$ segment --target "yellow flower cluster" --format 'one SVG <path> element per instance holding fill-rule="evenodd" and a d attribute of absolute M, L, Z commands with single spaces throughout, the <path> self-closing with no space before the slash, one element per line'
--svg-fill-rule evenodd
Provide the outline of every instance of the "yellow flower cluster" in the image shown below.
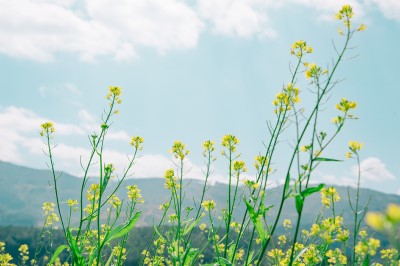
<path fill-rule="evenodd" d="M 311 53 L 313 52 L 313 48 L 312 47 L 307 45 L 306 41 L 301 40 L 297 40 L 299 41 L 294 42 L 291 47 L 291 54 L 294 55 L 299 58 L 303 56 L 305 52 L 306 53 Z"/>
<path fill-rule="evenodd" d="M 29 254 L 28 245 L 24 244 L 22 244 L 19 248 L 18 250 L 20 255 L 21 264 L 24 265 L 25 265 L 26 261 L 30 260 L 29 259 Z"/>
<path fill-rule="evenodd" d="M 54 222 L 58 222 L 59 221 L 59 217 L 58 216 L 54 211 L 55 204 L 51 202 L 44 202 L 42 208 L 44 210 L 46 218 L 45 217 L 45 222 L 44 226 L 49 226 L 53 224 Z"/>
<path fill-rule="evenodd" d="M 178 178 L 176 177 L 173 169 L 169 169 L 165 171 L 164 176 L 166 180 L 165 183 L 165 188 L 170 189 L 172 188 L 177 189 L 179 188 L 179 184 L 177 182 Z"/>
<path fill-rule="evenodd" d="M 232 152 L 235 152 L 237 144 L 239 144 L 240 141 L 239 140 L 236 136 L 232 135 L 228 134 L 230 135 L 225 135 L 222 139 L 221 145 L 226 148 Z M 225 154 L 223 151 L 223 155 Z"/>
<path fill-rule="evenodd" d="M 246 179 L 244 180 L 243 181 L 244 185 L 250 189 L 257 189 L 259 187 L 259 183 L 256 182 L 251 180 Z"/>
<path fill-rule="evenodd" d="M 118 208 L 122 203 L 118 196 L 117 196 L 114 194 L 113 194 L 108 201 L 108 202 L 111 206 L 113 208 L 118 209 Z"/>
<path fill-rule="evenodd" d="M 340 199 L 340 197 L 338 193 L 334 187 L 330 187 L 328 188 L 323 188 L 321 191 L 321 200 L 324 205 L 329 207 L 333 205 L 332 204 L 339 201 Z"/>
<path fill-rule="evenodd" d="M 305 77 L 308 79 L 313 78 L 317 78 L 323 73 L 321 68 L 314 63 L 310 63 L 312 64 L 306 64 L 307 70 L 305 72 Z"/>
<path fill-rule="evenodd" d="M 205 200 L 207 201 L 203 201 L 201 205 L 203 206 L 206 211 L 207 211 L 211 210 L 215 208 L 216 204 L 214 200 Z"/>
<path fill-rule="evenodd" d="M 46 122 L 42 124 L 41 125 L 42 131 L 40 133 L 41 136 L 49 135 L 54 132 L 55 132 L 55 130 L 53 122 Z"/>
<path fill-rule="evenodd" d="M 331 263 L 328 265 L 347 265 L 347 258 L 346 256 L 342 254 L 341 250 L 338 248 L 334 249 L 336 250 L 328 250 L 325 255 L 328 257 L 328 263 Z"/>
<path fill-rule="evenodd" d="M 91 185 L 87 191 L 87 195 L 86 196 L 88 201 L 93 201 L 98 200 L 98 199 L 100 195 L 100 184 L 94 184 L 96 183 L 92 184 Z"/>
<path fill-rule="evenodd" d="M 115 86 L 109 86 L 109 93 L 106 95 L 106 99 L 114 101 L 113 100 L 119 104 L 123 101 L 120 98 L 120 97 L 122 93 L 121 87 Z"/>
<path fill-rule="evenodd" d="M 366 216 L 366 223 L 374 229 L 380 231 L 390 231 L 397 228 L 400 224 L 400 205 L 395 204 L 391 203 L 387 207 L 386 213 L 368 212 Z"/>
<path fill-rule="evenodd" d="M 289 229 L 292 228 L 292 224 L 290 219 L 285 219 L 283 222 L 283 226 L 285 229 Z"/>
<path fill-rule="evenodd" d="M 301 232 L 306 236 L 313 236 L 321 238 L 325 243 L 342 242 L 346 242 L 349 237 L 349 231 L 342 228 L 343 218 L 340 216 L 336 216 L 335 218 L 331 217 L 323 220 L 319 223 L 313 224 L 310 231 L 304 230 Z"/>
<path fill-rule="evenodd" d="M 293 105 L 297 103 L 301 102 L 301 100 L 299 96 L 300 90 L 298 87 L 293 87 L 293 83 L 289 83 L 286 87 L 285 85 L 283 89 L 280 93 L 278 93 L 272 103 L 275 107 L 274 112 L 276 114 L 280 113 L 286 110 L 291 110 Z"/>
<path fill-rule="evenodd" d="M 233 169 L 238 175 L 243 172 L 247 172 L 247 169 L 244 161 L 240 161 L 238 160 L 233 162 Z"/>
<path fill-rule="evenodd" d="M 207 155 L 212 153 L 215 149 L 214 144 L 215 146 L 215 142 L 210 140 L 206 140 L 208 141 L 204 141 L 202 145 L 203 147 L 203 157 L 206 157 Z"/>
<path fill-rule="evenodd" d="M 349 5 L 344 5 L 340 11 L 335 15 L 335 18 L 338 20 L 342 20 L 347 28 L 349 28 L 351 27 L 351 23 L 350 21 L 354 14 L 352 7 Z"/>
<path fill-rule="evenodd" d="M 128 186 L 127 187 L 127 192 L 128 198 L 136 203 L 143 203 L 144 201 L 141 194 L 141 190 L 136 186 L 138 185 L 130 185 Z"/>
<path fill-rule="evenodd" d="M 184 160 L 185 157 L 189 154 L 189 150 L 185 150 L 185 146 L 187 146 L 180 141 L 175 141 L 170 151 L 174 156 L 177 159 Z"/>
<path fill-rule="evenodd" d="M 143 148 L 143 146 L 141 145 L 144 141 L 144 138 L 139 136 L 135 136 L 131 138 L 130 145 L 134 147 L 134 148 L 138 150 L 142 150 Z"/>
<path fill-rule="evenodd" d="M 357 103 L 354 101 L 350 101 L 345 98 L 342 98 L 339 104 L 336 104 L 336 109 L 337 109 L 343 112 L 343 113 L 347 113 L 349 110 L 354 109 L 357 107 Z"/>
<path fill-rule="evenodd" d="M 117 257 L 121 257 L 121 260 L 124 261 L 126 260 L 126 248 L 122 248 L 122 247 L 118 245 L 114 247 L 112 251 L 112 254 Z"/>
<path fill-rule="evenodd" d="M 357 141 L 349 141 L 349 144 L 348 144 L 350 152 L 347 152 L 346 155 L 347 158 L 352 158 L 352 155 L 355 154 L 357 155 L 359 151 L 360 151 L 363 146 L 363 144 Z"/>

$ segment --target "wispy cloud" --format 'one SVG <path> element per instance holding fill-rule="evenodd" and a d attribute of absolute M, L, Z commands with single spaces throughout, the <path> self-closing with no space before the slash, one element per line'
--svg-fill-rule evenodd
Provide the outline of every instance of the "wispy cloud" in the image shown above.
<path fill-rule="evenodd" d="M 48 96 L 68 96 L 72 94 L 75 95 L 80 95 L 81 91 L 73 84 L 67 83 L 60 85 L 47 86 L 43 86 L 39 87 L 39 91 L 40 95 L 44 98 Z"/>
<path fill-rule="evenodd" d="M 24 58 L 44 62 L 53 60 L 57 53 L 78 54 L 81 59 L 85 61 L 93 62 L 100 56 L 110 56 L 117 60 L 128 60 L 136 57 L 138 46 L 150 47 L 162 53 L 172 50 L 190 49 L 196 47 L 201 34 L 210 26 L 211 30 L 217 34 L 241 37 L 250 37 L 254 36 L 272 38 L 276 36 L 277 32 L 270 18 L 271 12 L 281 12 L 286 8 L 296 6 L 309 8 L 317 11 L 320 18 L 333 18 L 332 13 L 336 11 L 344 4 L 351 4 L 360 16 L 368 10 L 378 8 L 387 18 L 400 21 L 400 2 L 396 0 L 339 0 L 331 1 L 309 0 L 284 0 L 280 1 L 266 0 L 198 0 L 192 5 L 179 0 L 134 0 L 120 0 L 117 4 L 110 0 L 89 0 L 85 1 L 67 0 L 22 0 L 16 1 L 0 0 L 0 52 L 13 57 Z M 41 93 L 48 93 L 46 86 Z"/>
<path fill-rule="evenodd" d="M 395 176 L 387 169 L 385 164 L 378 158 L 374 157 L 369 157 L 361 162 L 360 165 L 361 175 L 363 179 L 367 179 L 378 182 L 383 181 L 391 180 L 395 180 Z M 358 175 L 358 166 L 353 166 L 352 169 L 353 175 Z"/>
<path fill-rule="evenodd" d="M 72 53 L 78 53 L 81 59 L 85 61 L 94 61 L 97 56 L 110 55 L 118 60 L 129 59 L 136 56 L 135 47 L 142 45 L 152 47 L 162 52 L 172 49 L 192 48 L 196 46 L 198 37 L 203 28 L 203 24 L 192 9 L 181 1 L 175 0 L 154 1 L 142 0 L 135 1 L 123 0 L 116 3 L 110 0 L 89 0 L 82 3 L 70 0 L 44 0 L 40 1 L 28 0 L 14 1 L 0 0 L 0 52 L 15 57 L 27 58 L 39 61 L 49 61 L 53 59 L 55 53 L 63 52 Z"/>

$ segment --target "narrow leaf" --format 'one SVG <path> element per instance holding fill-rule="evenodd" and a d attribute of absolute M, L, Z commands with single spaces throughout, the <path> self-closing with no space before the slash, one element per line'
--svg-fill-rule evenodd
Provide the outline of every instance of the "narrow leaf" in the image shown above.
<path fill-rule="evenodd" d="M 343 160 L 334 159 L 330 158 L 317 157 L 312 160 L 316 161 L 320 161 L 333 162 L 342 162 Z"/>
<path fill-rule="evenodd" d="M 68 249 L 70 247 L 67 245 L 60 245 L 55 251 L 49 263 L 49 264 L 53 264 L 60 254 L 64 249 Z"/>
<path fill-rule="evenodd" d="M 295 199 L 296 209 L 298 214 L 300 214 L 302 210 L 304 202 L 304 198 L 300 195 L 298 195 L 300 194 L 296 195 Z"/>
<path fill-rule="evenodd" d="M 304 198 L 305 198 L 312 194 L 320 191 L 325 185 L 326 184 L 321 184 L 316 187 L 311 187 L 307 188 L 300 192 L 301 196 Z"/>

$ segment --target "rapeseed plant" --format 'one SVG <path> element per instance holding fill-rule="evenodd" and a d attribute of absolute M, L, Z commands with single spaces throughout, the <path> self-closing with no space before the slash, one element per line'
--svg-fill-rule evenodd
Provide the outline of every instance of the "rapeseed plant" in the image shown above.
<path fill-rule="evenodd" d="M 306 56 L 314 52 L 314 48 L 302 40 L 294 41 L 290 50 L 296 61 L 292 69 L 290 81 L 285 84 L 272 102 L 275 121 L 269 124 L 270 137 L 262 153 L 255 157 L 254 168 L 257 174 L 253 179 L 244 176 L 248 169 L 238 150 L 240 141 L 235 135 L 229 134 L 222 137 L 220 153 L 227 163 L 227 178 L 226 205 L 220 206 L 208 195 L 209 181 L 213 162 L 217 160 L 215 140 L 207 140 L 201 144 L 205 167 L 202 194 L 191 206 L 184 206 L 186 163 L 190 154 L 185 144 L 178 140 L 173 143 L 170 152 L 174 159 L 175 168 L 165 169 L 165 188 L 170 195 L 159 208 L 162 213 L 160 221 L 154 225 L 154 231 L 146 249 L 141 252 L 140 265 L 201 265 L 206 261 L 213 265 L 368 265 L 380 254 L 380 259 L 388 265 L 399 265 L 399 241 L 400 209 L 398 205 L 390 204 L 385 213 L 368 213 L 365 220 L 372 228 L 390 235 L 393 247 L 380 250 L 380 241 L 372 237 L 361 227 L 367 208 L 359 206 L 361 172 L 360 167 L 360 154 L 363 144 L 357 141 L 350 141 L 345 156 L 356 160 L 358 165 L 358 179 L 355 201 L 348 200 L 354 215 L 354 224 L 351 232 L 345 225 L 343 215 L 336 210 L 336 203 L 342 199 L 336 189 L 323 184 L 313 185 L 312 178 L 317 167 L 322 163 L 337 162 L 341 160 L 326 157 L 327 149 L 342 129 L 346 122 L 357 118 L 353 113 L 357 106 L 356 102 L 343 98 L 334 106 L 340 114 L 331 119 L 334 129 L 327 133 L 319 128 L 322 108 L 329 97 L 329 93 L 336 84 L 333 80 L 337 69 L 349 47 L 349 42 L 355 33 L 366 29 L 363 23 L 355 29 L 352 24 L 354 13 L 351 6 L 346 5 L 335 15 L 338 20 L 342 21 L 344 28 L 339 28 L 339 34 L 345 38 L 332 65 L 326 69 L 307 61 Z M 58 179 L 63 178 L 56 175 L 53 153 L 56 128 L 53 122 L 42 123 L 40 135 L 44 138 L 52 172 L 55 201 L 43 203 L 45 219 L 41 237 L 41 243 L 47 231 L 51 239 L 51 232 L 60 224 L 67 243 L 45 253 L 47 258 L 37 258 L 41 248 L 37 248 L 31 261 L 31 265 L 110 265 L 123 265 L 126 261 L 130 251 L 127 247 L 129 233 L 133 230 L 141 213 L 138 209 L 144 200 L 137 185 L 126 186 L 126 201 L 116 195 L 130 171 L 138 154 L 143 148 L 144 139 L 139 136 L 131 137 L 129 144 L 134 150 L 122 175 L 118 175 L 112 163 L 104 161 L 103 152 L 107 134 L 112 123 L 111 119 L 120 112 L 115 107 L 122 102 L 122 88 L 110 85 L 106 98 L 108 105 L 98 132 L 90 135 L 91 152 L 83 174 L 79 198 L 60 201 Z M 287 167 L 283 172 L 284 183 L 280 200 L 276 206 L 268 206 L 267 186 L 270 176 L 276 172 L 271 167 L 284 132 L 291 130 L 295 137 Z M 309 229 L 300 229 L 304 206 L 309 195 L 321 193 L 321 212 Z M 300 106 L 304 92 L 297 85 L 302 73 L 315 97 L 315 104 L 309 111 Z M 297 215 L 293 221 L 283 217 L 283 208 L 290 200 L 295 206 Z M 12 265 L 12 256 L 5 252 L 5 244 L 0 241 L 0 265 Z M 29 246 L 23 245 L 19 249 L 19 265 L 29 265 Z M 199 246 L 194 246 L 192 238 L 196 231 L 206 238 Z M 98 166 L 99 178 L 89 177 L 89 170 Z M 242 216 L 236 215 L 236 207 L 241 204 L 247 208 Z M 67 261 L 61 262 L 60 255 L 64 250 L 70 255 Z M 204 251 L 208 248 L 213 250 L 211 257 L 205 257 Z M 284 227 L 284 233 L 277 235 L 278 223 Z M 68 207 L 68 215 L 61 211 L 62 203 Z M 276 217 L 270 217 L 269 213 L 273 207 L 276 211 Z M 73 225 L 71 218 L 78 215 L 78 223 Z M 327 217 L 325 210 L 330 211 L 331 215 Z M 116 180 L 111 187 L 110 180 Z M 376 262 L 372 265 L 382 265 Z"/>

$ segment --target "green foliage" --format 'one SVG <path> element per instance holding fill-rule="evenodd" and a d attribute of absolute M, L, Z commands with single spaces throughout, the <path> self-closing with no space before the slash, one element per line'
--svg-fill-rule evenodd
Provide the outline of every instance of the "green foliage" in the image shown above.
<path fill-rule="evenodd" d="M 315 171 L 321 162 L 340 162 L 341 160 L 321 156 L 333 142 L 348 120 L 357 118 L 352 114 L 357 104 L 344 98 L 336 105 L 339 115 L 331 120 L 335 127 L 327 132 L 319 129 L 319 121 L 324 118 L 321 112 L 335 84 L 334 77 L 339 65 L 348 51 L 349 43 L 355 33 L 365 29 L 364 24 L 354 30 L 351 20 L 354 15 L 351 6 L 346 5 L 335 15 L 344 25 L 342 49 L 336 50 L 337 56 L 327 70 L 306 60 L 307 55 L 314 52 L 313 48 L 302 39 L 292 44 L 291 51 L 295 58 L 291 73 L 291 79 L 276 96 L 272 103 L 276 119 L 270 123 L 270 137 L 262 152 L 255 160 L 256 177 L 251 180 L 243 178 L 248 169 L 239 152 L 240 141 L 236 136 L 228 134 L 223 137 L 221 143 L 221 154 L 227 166 L 227 185 L 221 201 L 216 202 L 211 196 L 209 179 L 215 159 L 215 141 L 208 140 L 203 143 L 203 156 L 205 160 L 205 180 L 199 192 L 200 196 L 190 205 L 185 199 L 185 183 L 184 176 L 187 171 L 187 159 L 190 153 L 185 144 L 176 140 L 170 149 L 176 167 L 164 171 L 166 200 L 160 207 L 160 219 L 154 224 L 152 232 L 145 236 L 147 245 L 136 251 L 138 243 L 131 238 L 142 212 L 140 208 L 144 201 L 141 190 L 136 184 L 128 186 L 125 201 L 120 199 L 119 194 L 142 147 L 144 140 L 141 136 L 133 136 L 130 142 L 133 150 L 126 168 L 118 179 L 112 163 L 105 162 L 103 154 L 112 118 L 120 112 L 116 108 L 121 102 L 121 87 L 111 86 L 107 95 L 108 107 L 104 112 L 103 119 L 98 131 L 89 137 L 92 149 L 86 166 L 82 166 L 83 174 L 77 197 L 66 200 L 61 199 L 62 183 L 56 170 L 53 152 L 56 147 L 53 143 L 57 127 L 51 122 L 42 123 L 40 133 L 46 144 L 46 154 L 49 160 L 55 203 L 47 202 L 43 204 L 45 218 L 31 265 L 45 264 L 48 258 L 40 256 L 48 238 L 51 248 L 44 253 L 51 257 L 49 264 L 61 265 L 61 254 L 68 253 L 63 265 L 122 265 L 128 262 L 128 248 L 132 247 L 131 253 L 136 255 L 136 264 L 143 265 L 313 265 L 319 264 L 339 265 L 370 265 L 381 244 L 379 240 L 372 237 L 361 227 L 369 203 L 360 208 L 360 151 L 363 145 L 356 141 L 349 141 L 349 151 L 345 157 L 357 159 L 359 171 L 355 200 L 349 200 L 353 222 L 352 241 L 349 245 L 350 231 L 344 224 L 344 218 L 337 214 L 337 203 L 341 198 L 334 187 L 325 188 L 324 184 L 311 186 Z M 288 155 L 287 169 L 277 174 L 284 176 L 284 185 L 274 205 L 266 195 L 271 175 L 275 174 L 272 163 L 284 135 L 288 130 L 294 137 L 293 149 Z M 322 209 L 308 229 L 304 225 L 304 216 L 310 200 L 317 192 L 321 193 Z M 307 89 L 311 90 L 315 104 L 307 110 L 300 106 L 302 93 L 298 85 L 302 72 L 308 82 Z M 279 235 L 279 225 L 284 217 L 285 205 L 294 199 L 294 229 L 290 220 L 283 220 L 284 233 Z M 29 248 L 24 244 L 18 248 L 20 265 L 25 265 L 29 258 Z M 55 226 L 59 225 L 65 241 L 53 249 Z M 12 260 L 1 243 L 2 263 L 7 263 Z M 390 264 L 400 258 L 397 251 L 388 259 Z M 98 171 L 98 178 L 88 176 L 95 166 Z M 348 245 L 352 247 L 351 256 L 346 256 Z M 392 214 L 387 216 L 391 220 L 400 218 Z M 325 209 L 332 215 L 327 217 Z"/>

